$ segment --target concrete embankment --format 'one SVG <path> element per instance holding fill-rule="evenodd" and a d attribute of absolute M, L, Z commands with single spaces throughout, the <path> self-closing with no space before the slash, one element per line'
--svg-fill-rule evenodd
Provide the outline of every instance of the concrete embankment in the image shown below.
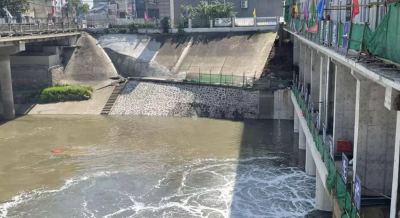
<path fill-rule="evenodd" d="M 174 116 L 224 118 L 245 118 L 256 119 L 260 118 L 271 119 L 293 119 L 293 108 L 290 103 L 290 98 L 287 98 L 289 90 L 281 90 L 273 92 L 261 92 L 257 90 L 250 90 L 235 88 L 216 86 L 201 86 L 194 84 L 172 83 L 130 81 L 126 86 L 118 98 L 110 114 L 113 115 L 134 115 L 157 116 Z"/>
<path fill-rule="evenodd" d="M 173 35 L 112 34 L 99 36 L 98 39 L 99 43 L 107 53 L 121 75 L 132 77 L 182 78 L 198 76 L 199 73 L 206 73 L 242 76 L 260 76 L 268 57 L 276 37 L 276 33 L 269 32 L 265 33 L 211 33 L 193 34 L 180 37 Z"/>

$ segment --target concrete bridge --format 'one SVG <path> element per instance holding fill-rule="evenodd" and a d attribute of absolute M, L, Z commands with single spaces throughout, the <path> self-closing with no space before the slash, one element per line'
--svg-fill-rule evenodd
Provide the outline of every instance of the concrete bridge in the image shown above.
<path fill-rule="evenodd" d="M 398 217 L 399 211 L 399 192 L 400 128 L 400 86 L 398 65 L 377 59 L 368 59 L 368 61 L 357 61 L 357 54 L 351 51 L 347 56 L 339 50 L 322 45 L 288 28 L 286 32 L 290 37 L 294 47 L 294 65 L 299 67 L 296 86 L 300 88 L 301 101 L 292 93 L 292 101 L 294 105 L 294 132 L 299 132 L 299 148 L 306 150 L 306 158 L 305 169 L 306 173 L 316 177 L 316 207 L 320 210 L 334 212 L 334 217 L 339 217 L 343 214 L 348 213 L 340 204 L 344 195 L 340 196 L 329 188 L 327 184 L 330 169 L 327 165 L 327 159 L 322 155 L 315 138 L 322 133 L 322 126 L 326 125 L 327 133 L 324 148 L 329 150 L 328 134 L 332 137 L 335 168 L 341 173 L 341 155 L 343 151 L 338 146 L 339 141 L 351 141 L 352 150 L 345 152 L 353 163 L 349 170 L 347 185 L 353 187 L 345 192 L 350 193 L 354 190 L 353 183 L 356 174 L 360 178 L 362 186 L 361 195 L 366 196 L 391 196 L 390 217 Z M 378 214 L 369 207 L 361 207 L 361 217 L 382 217 L 382 214 Z M 316 123 L 320 124 L 318 128 L 312 127 Z M 310 103 L 314 108 L 305 106 Z M 339 174 L 337 180 L 341 180 Z M 388 205 L 385 210 L 389 211 Z"/>
<path fill-rule="evenodd" d="M 15 118 L 14 100 L 13 91 L 13 86 L 11 74 L 10 55 L 17 54 L 17 53 L 21 54 L 15 57 L 16 61 L 20 63 L 20 65 L 25 65 L 29 63 L 34 63 L 43 62 L 44 64 L 51 65 L 51 62 L 59 58 L 57 48 L 59 46 L 69 46 L 74 45 L 80 33 L 74 28 L 64 29 L 48 31 L 46 35 L 42 33 L 46 32 L 39 28 L 38 30 L 22 31 L 4 31 L 1 28 L 1 36 L 5 33 L 9 36 L 0 38 L 0 71 L 1 89 L 3 106 L 4 120 L 10 120 Z M 25 55 L 20 53 L 28 49 L 29 51 Z M 56 55 L 48 55 L 50 51 Z"/>

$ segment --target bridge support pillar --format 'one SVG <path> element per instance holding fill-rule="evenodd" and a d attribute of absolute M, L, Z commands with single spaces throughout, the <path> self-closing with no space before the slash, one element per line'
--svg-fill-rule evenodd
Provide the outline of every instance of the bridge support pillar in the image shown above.
<path fill-rule="evenodd" d="M 306 138 L 305 133 L 303 129 L 301 124 L 299 123 L 299 149 L 301 150 L 305 150 L 306 148 Z M 299 117 L 298 119 L 300 119 Z"/>
<path fill-rule="evenodd" d="M 305 168 L 305 172 L 307 175 L 314 176 L 316 175 L 316 167 L 311 151 L 310 147 L 307 141 L 306 148 L 306 155 Z"/>
<path fill-rule="evenodd" d="M 295 133 L 299 133 L 299 119 L 295 111 L 294 114 L 294 131 Z"/>
<path fill-rule="evenodd" d="M 12 81 L 11 75 L 10 60 L 9 55 L 0 55 L 0 79 L 1 85 L 2 99 L 3 107 L 4 119 L 7 120 L 11 120 L 15 118 L 15 113 L 13 96 Z"/>
<path fill-rule="evenodd" d="M 333 209 L 330 196 L 325 189 L 322 181 L 318 171 L 316 171 L 316 195 L 315 193 L 316 208 L 317 210 L 326 211 L 332 211 Z"/>
<path fill-rule="evenodd" d="M 0 79 L 2 98 L 3 109 L 4 119 L 7 120 L 11 120 L 15 118 L 15 114 L 13 94 L 12 83 L 11 71 L 10 60 L 9 55 L 21 51 L 25 50 L 25 43 L 19 41 L 18 45 L 10 46 L 0 47 Z"/>

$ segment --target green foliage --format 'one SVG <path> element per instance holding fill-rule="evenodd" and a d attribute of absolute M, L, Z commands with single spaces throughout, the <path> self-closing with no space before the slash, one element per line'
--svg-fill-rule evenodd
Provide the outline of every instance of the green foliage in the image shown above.
<path fill-rule="evenodd" d="M 171 25 L 170 23 L 170 19 L 166 17 L 164 17 L 161 21 L 161 26 L 164 33 L 168 33 L 168 31 Z"/>
<path fill-rule="evenodd" d="M 182 5 L 180 6 L 181 14 L 181 19 L 183 20 L 190 19 L 194 19 L 197 14 L 196 9 L 191 6 L 193 5 Z M 188 17 L 186 17 L 186 10 L 188 13 Z"/>
<path fill-rule="evenodd" d="M 14 16 L 18 15 L 22 13 L 29 8 L 28 0 L 0 0 L 0 17 L 4 17 L 5 16 L 5 12 L 3 9 L 5 6 L 9 12 Z"/>
<path fill-rule="evenodd" d="M 78 9 L 82 10 L 85 15 L 88 14 L 90 6 L 86 3 L 84 4 Z"/>
<path fill-rule="evenodd" d="M 91 98 L 93 90 L 92 88 L 93 87 L 62 84 L 58 84 L 53 87 L 47 88 L 41 91 L 40 92 L 38 96 L 38 102 L 41 103 L 62 102 L 67 101 L 78 101 L 87 100 Z"/>
<path fill-rule="evenodd" d="M 123 34 L 127 33 L 127 29 L 119 29 L 118 32 L 119 33 Z"/>
<path fill-rule="evenodd" d="M 195 12 L 197 16 L 198 15 L 200 19 L 204 20 L 207 24 L 210 19 L 219 18 L 226 18 L 235 17 L 237 13 L 237 12 L 234 11 L 234 3 L 230 2 L 219 2 L 218 0 L 214 0 L 211 4 L 207 4 L 207 2 L 202 0 L 199 5 L 195 8 Z"/>
<path fill-rule="evenodd" d="M 82 0 L 71 0 L 71 4 L 76 8 L 78 8 L 78 7 L 82 2 Z"/>
<path fill-rule="evenodd" d="M 133 24 L 128 25 L 128 32 L 132 34 L 133 33 L 134 33 L 138 32 L 138 28 L 136 24 L 135 23 L 131 23 Z"/>
<path fill-rule="evenodd" d="M 184 30 L 184 24 L 183 23 L 179 23 L 178 28 L 177 34 L 178 36 L 182 36 L 185 35 L 186 32 Z"/>

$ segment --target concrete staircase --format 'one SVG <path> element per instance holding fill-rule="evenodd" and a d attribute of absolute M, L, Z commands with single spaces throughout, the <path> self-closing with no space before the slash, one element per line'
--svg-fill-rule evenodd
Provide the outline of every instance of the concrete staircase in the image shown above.
<path fill-rule="evenodd" d="M 124 83 L 120 83 L 116 86 L 115 86 L 113 91 L 106 104 L 103 109 L 101 113 L 101 115 L 108 115 L 110 112 L 116 101 L 118 96 L 125 86 L 126 82 L 122 82 Z"/>

